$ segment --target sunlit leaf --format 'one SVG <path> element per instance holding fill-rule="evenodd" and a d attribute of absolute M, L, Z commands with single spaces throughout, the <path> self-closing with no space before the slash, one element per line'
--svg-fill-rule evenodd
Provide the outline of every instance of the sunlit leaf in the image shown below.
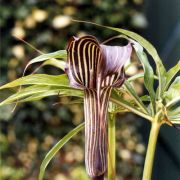
<path fill-rule="evenodd" d="M 178 124 L 180 124 L 180 108 L 177 104 L 177 107 L 176 105 L 174 106 L 169 109 L 167 109 L 167 116 L 169 120 L 173 123 Z"/>
<path fill-rule="evenodd" d="M 26 66 L 24 72 L 25 72 L 28 67 L 29 66 L 34 63 L 45 61 L 51 59 L 57 58 L 58 59 L 65 59 L 67 58 L 67 54 L 66 50 L 60 50 L 52 53 L 44 54 L 43 54 L 29 61 L 29 62 Z"/>
<path fill-rule="evenodd" d="M 180 106 L 179 108 L 180 102 L 180 76 L 178 76 L 171 85 L 168 90 L 168 91 L 165 92 L 164 96 L 166 103 L 165 107 L 167 112 L 167 116 L 169 120 L 173 123 L 178 124 L 180 124 Z"/>
<path fill-rule="evenodd" d="M 73 89 L 59 89 L 57 90 L 50 90 L 45 92 L 37 93 L 33 95 L 27 97 L 21 100 L 18 101 L 21 102 L 26 102 L 37 101 L 42 99 L 46 97 L 55 96 L 53 95 L 62 97 L 66 96 L 73 97 L 77 97 L 82 98 L 83 96 L 83 92 L 79 90 Z M 76 100 L 75 102 L 75 100 L 70 102 L 67 104 L 83 103 L 83 101 L 81 100 Z"/>
<path fill-rule="evenodd" d="M 177 121 L 173 123 L 178 123 L 176 122 L 180 123 L 180 107 L 174 107 L 173 111 L 172 108 L 169 110 L 167 112 L 168 119 L 171 121 L 174 120 L 172 121 Z"/>
<path fill-rule="evenodd" d="M 135 80 L 140 78 L 144 78 L 144 73 L 138 73 L 140 74 L 136 74 L 132 76 L 127 79 L 128 82 L 131 82 Z"/>
<path fill-rule="evenodd" d="M 69 87 L 69 81 L 67 77 L 68 76 L 64 74 L 62 75 L 55 75 L 39 74 L 33 74 L 15 80 L 0 87 L 0 91 L 2 89 L 15 87 L 23 85 L 41 85 L 54 86 Z"/>
<path fill-rule="evenodd" d="M 167 113 L 172 116 L 174 115 L 178 115 L 176 114 L 180 115 L 180 106 L 176 107 L 178 106 L 173 106 L 175 107 L 171 107 L 169 112 Z"/>
<path fill-rule="evenodd" d="M 57 87 L 54 88 L 54 87 L 38 85 L 32 85 L 34 86 L 27 87 L 22 89 L 16 93 L 10 96 L 6 99 L 0 103 L 0 105 L 2 105 L 12 103 L 18 100 L 20 100 L 26 98 L 30 96 L 34 96 L 32 95 L 42 93 L 52 91 L 54 91 L 52 92 L 58 94 L 59 88 Z"/>
<path fill-rule="evenodd" d="M 18 102 L 27 102 L 40 100 L 46 97 L 57 95 L 55 96 L 68 96 L 83 97 L 83 92 L 77 89 L 72 89 L 71 87 L 55 86 L 32 85 L 32 86 L 27 87 L 22 89 L 16 93 L 10 96 L 6 99 L 0 103 L 0 107 L 1 106 L 5 104 L 9 104 L 17 101 L 18 99 Z"/>
<path fill-rule="evenodd" d="M 166 73 L 166 81 L 164 89 L 166 90 L 168 87 L 171 81 L 180 70 L 180 61 Z"/>
<path fill-rule="evenodd" d="M 152 109 L 152 115 L 154 115 L 155 107 L 155 98 L 154 83 L 154 73 L 152 68 L 148 61 L 146 54 L 144 52 L 140 52 L 138 49 L 136 52 L 138 57 L 141 62 L 143 66 L 144 72 L 144 84 L 149 93 L 151 99 Z"/>
<path fill-rule="evenodd" d="M 147 101 L 147 102 L 151 100 L 150 97 L 151 96 L 145 95 L 140 97 L 141 101 Z"/>
<path fill-rule="evenodd" d="M 63 60 L 52 59 L 48 59 L 50 60 L 46 60 L 42 65 L 42 66 L 49 65 L 62 69 L 64 72 L 65 68 L 66 62 L 62 61 Z"/>
<path fill-rule="evenodd" d="M 138 73 L 140 74 L 136 74 L 132 76 L 127 79 L 128 82 L 131 82 L 138 79 L 143 78 L 144 78 L 144 73 Z M 153 78 L 156 80 L 158 80 L 158 78 L 155 74 Z"/>
<path fill-rule="evenodd" d="M 167 103 L 170 103 L 168 102 L 173 101 L 180 98 L 180 76 L 178 76 L 171 85 L 168 90 L 168 91 L 165 92 L 164 97 Z"/>
<path fill-rule="evenodd" d="M 174 125 L 179 125 L 180 123 L 180 116 L 179 118 L 172 120 L 171 119 L 171 123 L 176 124 Z"/>
<path fill-rule="evenodd" d="M 84 123 L 81 124 L 71 131 L 65 136 L 54 146 L 53 147 L 47 154 L 44 159 L 41 165 L 40 170 L 39 176 L 39 180 L 42 180 L 45 172 L 45 170 L 50 161 L 57 153 L 67 142 L 81 130 L 84 128 Z"/>

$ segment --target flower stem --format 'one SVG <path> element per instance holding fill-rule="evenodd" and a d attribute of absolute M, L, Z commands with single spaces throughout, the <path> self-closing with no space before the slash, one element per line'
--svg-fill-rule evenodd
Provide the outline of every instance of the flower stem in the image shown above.
<path fill-rule="evenodd" d="M 155 152 L 157 141 L 158 136 L 160 127 L 162 125 L 159 122 L 155 121 L 151 123 L 153 124 L 152 125 L 151 127 L 149 139 L 148 146 L 146 154 L 145 163 L 144 167 L 143 176 L 142 180 L 151 180 L 152 172 L 153 165 Z"/>
<path fill-rule="evenodd" d="M 115 129 L 115 114 L 113 113 L 109 113 L 108 124 L 108 180 L 115 180 L 116 164 L 116 160 L 115 162 L 116 156 L 116 148 L 115 143 L 116 145 Z"/>

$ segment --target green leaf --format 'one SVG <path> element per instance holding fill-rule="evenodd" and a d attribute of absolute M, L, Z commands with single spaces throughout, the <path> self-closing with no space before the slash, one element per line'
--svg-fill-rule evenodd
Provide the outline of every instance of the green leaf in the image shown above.
<path fill-rule="evenodd" d="M 155 111 L 155 98 L 154 83 L 154 72 L 151 66 L 148 61 L 146 54 L 143 52 L 141 52 L 136 48 L 135 47 L 137 55 L 143 66 L 144 72 L 144 84 L 146 88 L 149 93 L 151 99 L 152 109 L 152 115 L 154 115 Z"/>
<path fill-rule="evenodd" d="M 47 154 L 44 159 L 41 165 L 40 169 L 39 178 L 37 179 L 42 180 L 45 172 L 45 170 L 50 161 L 57 153 L 67 142 L 81 130 L 84 128 L 84 123 L 81 124 L 71 131 L 65 136 L 54 146 L 53 147 Z"/>
<path fill-rule="evenodd" d="M 26 71 L 26 70 L 31 64 L 44 61 L 51 59 L 55 59 L 56 58 L 61 59 L 65 59 L 67 58 L 67 54 L 66 50 L 60 50 L 52 53 L 44 54 L 43 54 L 31 60 L 30 61 L 26 66 L 24 70 L 24 71 L 23 75 Z"/>
<path fill-rule="evenodd" d="M 164 90 L 167 90 L 168 86 L 169 86 L 171 81 L 180 70 L 180 61 L 166 73 L 166 82 L 164 86 Z"/>
<path fill-rule="evenodd" d="M 136 74 L 132 76 L 127 79 L 128 82 L 131 82 L 135 80 L 140 78 L 144 78 L 144 73 L 138 73 L 140 74 Z"/>
<path fill-rule="evenodd" d="M 57 97 L 57 95 L 61 97 L 67 96 L 72 97 L 76 97 L 83 98 L 83 92 L 79 90 L 75 89 L 61 89 L 56 90 L 52 90 L 44 92 L 38 93 L 35 94 L 27 97 L 23 99 L 18 100 L 20 99 L 17 100 L 20 102 L 28 102 L 37 101 L 43 99 L 43 98 L 56 95 Z M 68 104 L 83 103 L 83 101 L 82 100 L 78 100 L 76 101 L 72 101 Z"/>
<path fill-rule="evenodd" d="M 11 88 L 24 85 L 25 87 L 21 88 L 15 93 L 10 96 L 0 103 L 0 106 L 7 104 L 9 104 L 15 102 L 23 102 L 36 101 L 44 98 L 50 96 L 57 95 L 64 96 L 68 96 L 83 97 L 83 91 L 76 89 L 73 88 L 69 86 L 69 81 L 66 74 L 54 76 L 56 75 L 37 74 L 33 74 L 18 79 L 5 85 L 0 87 L 0 89 Z"/>
<path fill-rule="evenodd" d="M 63 74 L 64 75 L 54 75 L 38 74 L 33 74 L 15 80 L 11 82 L 0 87 L 0 91 L 1 89 L 10 88 L 11 88 L 24 85 L 41 85 L 54 86 L 69 87 L 69 81 L 67 75 Z"/>
<path fill-rule="evenodd" d="M 177 115 L 169 116 L 168 114 L 168 119 L 173 123 L 175 123 L 180 124 L 180 114 L 175 114 Z"/>
<path fill-rule="evenodd" d="M 63 60 L 52 59 L 48 59 L 50 60 L 46 60 L 42 65 L 43 66 L 47 65 L 51 65 L 58 68 L 62 69 L 64 72 L 65 68 L 66 62 L 62 61 Z"/>
<path fill-rule="evenodd" d="M 176 107 L 178 106 L 173 106 L 175 107 L 171 107 L 169 110 L 168 114 L 172 116 L 177 115 L 177 113 L 180 117 L 180 106 Z"/>
<path fill-rule="evenodd" d="M 174 106 L 169 109 L 167 109 L 167 116 L 169 120 L 173 123 L 180 124 L 180 107 L 175 105 L 176 106 Z"/>
<path fill-rule="evenodd" d="M 40 100 L 46 97 L 57 95 L 62 96 L 66 96 L 83 97 L 83 91 L 76 89 L 74 89 L 69 87 L 51 86 L 35 85 L 33 85 L 22 89 L 16 93 L 10 96 L 6 99 L 0 103 L 0 106 L 7 104 L 9 104 L 15 102 L 28 102 Z"/>
<path fill-rule="evenodd" d="M 144 78 L 144 73 L 138 73 L 140 74 L 136 74 L 132 76 L 127 79 L 128 82 L 131 82 L 135 80 L 140 78 Z M 158 79 L 156 75 L 155 74 L 153 78 L 157 80 Z"/>
<path fill-rule="evenodd" d="M 140 97 L 141 101 L 150 101 L 150 97 L 147 95 L 142 96 Z"/>
<path fill-rule="evenodd" d="M 167 103 L 170 104 L 170 103 L 173 104 L 170 102 L 173 102 L 177 101 L 180 97 L 180 76 L 178 76 L 171 85 L 168 90 L 168 91 L 165 92 L 164 97 Z"/>
<path fill-rule="evenodd" d="M 145 114 L 148 114 L 148 112 L 145 105 L 143 103 L 137 94 L 134 89 L 128 81 L 126 81 L 125 80 L 124 85 L 131 96 L 135 101 L 136 103 L 141 109 Z"/>
<path fill-rule="evenodd" d="M 177 105 L 176 105 L 172 107 L 167 109 L 167 116 L 170 121 L 175 120 L 180 122 L 180 107 Z"/>
<path fill-rule="evenodd" d="M 16 100 L 20 101 L 23 100 L 23 99 L 28 97 L 31 96 L 38 94 L 44 94 L 46 91 L 50 96 L 50 93 L 56 94 L 57 95 L 59 91 L 59 87 L 41 86 L 43 85 L 35 85 L 21 89 L 16 93 L 10 96 L 6 99 L 0 103 L 0 106 L 11 103 L 18 101 Z"/>

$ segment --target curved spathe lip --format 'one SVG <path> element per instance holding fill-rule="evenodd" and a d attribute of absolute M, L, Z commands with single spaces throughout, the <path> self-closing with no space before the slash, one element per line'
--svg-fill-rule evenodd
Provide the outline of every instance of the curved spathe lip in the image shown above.
<path fill-rule="evenodd" d="M 100 45 L 103 53 L 103 57 L 105 62 L 105 67 L 106 74 L 109 74 L 121 71 L 121 70 L 125 63 L 129 60 L 131 55 L 132 49 L 131 43 L 127 43 L 129 44 L 125 46 L 114 46 Z"/>
<path fill-rule="evenodd" d="M 122 82 L 122 78 L 124 78 L 123 72 L 123 67 L 125 63 L 129 60 L 132 52 L 132 47 L 130 42 L 125 46 L 113 46 L 101 45 L 95 37 L 88 35 L 89 36 L 84 36 L 80 38 L 75 37 L 71 37 L 69 41 L 66 49 L 68 54 L 68 59 L 67 63 L 66 72 L 69 75 L 70 85 L 76 88 L 84 89 L 88 88 L 92 88 L 97 89 L 97 83 L 101 82 L 103 84 L 109 86 L 119 86 L 123 83 L 117 83 L 118 81 Z M 106 82 L 110 76 L 112 76 L 110 82 Z"/>

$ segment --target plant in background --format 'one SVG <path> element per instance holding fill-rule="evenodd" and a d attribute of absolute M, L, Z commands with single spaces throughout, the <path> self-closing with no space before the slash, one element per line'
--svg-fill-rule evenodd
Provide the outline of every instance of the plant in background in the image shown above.
<path fill-rule="evenodd" d="M 77 38 L 71 39 L 68 45 L 68 57 L 66 51 L 63 50 L 48 54 L 44 54 L 32 60 L 27 66 L 33 63 L 39 62 L 43 62 L 43 65 L 52 65 L 67 71 L 68 78 L 66 74 L 56 76 L 44 74 L 32 74 L 18 79 L 5 85 L 0 87 L 0 89 L 11 88 L 21 86 L 21 89 L 0 103 L 0 106 L 18 101 L 19 102 L 36 101 L 46 97 L 54 95 L 67 96 L 74 96 L 82 99 L 84 96 L 85 114 L 85 124 L 86 164 L 89 175 L 93 177 L 99 175 L 104 174 L 106 167 L 106 156 L 108 155 L 108 180 L 115 179 L 115 113 L 125 111 L 132 112 L 148 120 L 152 124 L 151 128 L 144 168 L 143 176 L 143 180 L 150 180 L 151 178 L 155 149 L 158 135 L 161 125 L 166 124 L 173 126 L 180 123 L 180 110 L 178 104 L 180 100 L 180 96 L 179 92 L 180 86 L 179 76 L 175 78 L 180 69 L 180 62 L 168 71 L 166 71 L 158 54 L 153 46 L 146 40 L 137 34 L 123 29 L 102 26 L 100 27 L 115 31 L 124 35 L 119 37 L 127 39 L 131 43 L 138 58 L 143 67 L 144 72 L 133 76 L 126 80 L 122 86 L 124 79 L 124 75 L 122 67 L 131 54 L 131 44 L 124 47 L 117 47 L 117 51 L 112 47 L 100 45 L 95 38 L 91 37 Z M 82 123 L 63 138 L 49 151 L 41 165 L 39 179 L 42 179 L 46 168 L 49 162 L 63 145 L 84 127 L 84 123 Z M 139 97 L 134 88 L 132 83 L 139 78 L 144 78 L 144 84 L 148 94 L 144 96 Z M 143 49 L 145 49 L 155 62 L 156 68 L 156 74 L 153 70 Z M 110 96 L 110 102 L 109 115 L 107 127 L 108 131 L 108 138 L 106 138 L 106 111 L 108 104 L 108 96 Z M 123 97 L 126 93 L 132 98 L 127 100 Z M 64 60 L 68 58 L 68 65 L 65 69 L 65 64 Z M 157 81 L 158 87 L 154 90 L 154 81 Z M 114 52 L 118 52 L 118 60 Z M 118 88 L 112 90 L 113 86 Z M 106 151 L 106 145 L 108 148 L 108 153 Z M 69 85 L 69 78 L 72 86 Z M 91 134 L 95 132 L 94 136 Z M 102 141 L 99 145 L 97 144 Z"/>

